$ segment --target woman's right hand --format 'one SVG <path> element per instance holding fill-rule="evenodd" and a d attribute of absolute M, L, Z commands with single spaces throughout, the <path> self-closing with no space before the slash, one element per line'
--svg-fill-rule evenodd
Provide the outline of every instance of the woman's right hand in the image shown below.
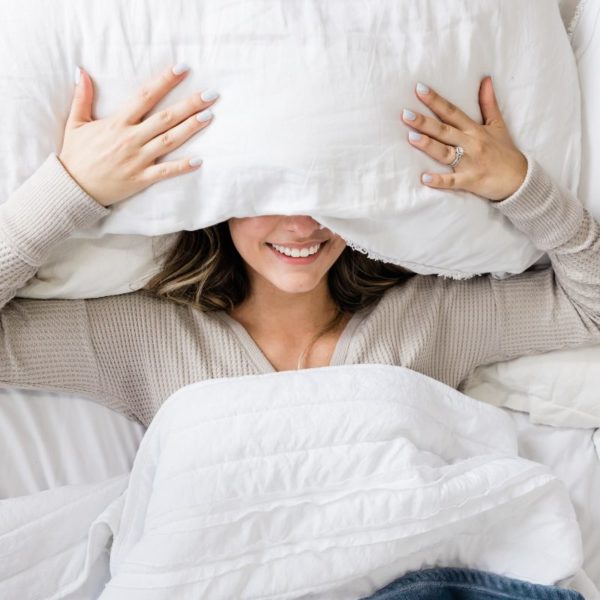
<path fill-rule="evenodd" d="M 200 167 L 190 165 L 189 158 L 155 164 L 156 159 L 180 146 L 194 134 L 212 122 L 212 111 L 206 111 L 210 118 L 206 121 L 199 121 L 196 116 L 215 102 L 216 98 L 206 101 L 197 93 L 142 120 L 145 115 L 172 89 L 183 80 L 187 70 L 177 76 L 170 67 L 145 86 L 115 115 L 99 120 L 92 119 L 93 84 L 88 74 L 82 69 L 67 122 L 61 151 L 58 157 L 67 171 L 87 193 L 105 207 L 112 205 L 129 197 L 160 180 L 196 170 Z"/>

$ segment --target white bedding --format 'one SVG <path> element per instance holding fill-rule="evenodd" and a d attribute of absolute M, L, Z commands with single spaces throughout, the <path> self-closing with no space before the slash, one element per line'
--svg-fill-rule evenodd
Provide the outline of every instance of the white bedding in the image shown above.
<path fill-rule="evenodd" d="M 56 589 L 71 582 L 72 592 L 60 597 L 66 600 L 88 600 L 98 597 L 108 577 L 108 555 L 103 546 L 110 537 L 110 523 L 115 531 L 122 506 L 117 500 L 106 514 L 100 515 L 101 507 L 116 499 L 128 484 L 128 473 L 145 430 L 142 426 L 88 400 L 49 393 L 0 389 L 0 456 L 4 457 L 0 480 L 0 498 L 15 498 L 0 503 L 0 539 L 7 539 L 9 518 L 20 516 L 24 531 L 29 530 L 29 538 L 14 536 L 12 544 L 29 544 L 29 548 L 56 553 L 62 537 L 64 547 L 72 550 L 61 557 L 63 564 L 47 564 L 43 579 L 24 579 L 17 595 L 18 599 L 51 598 L 39 586 Z M 600 430 L 549 427 L 531 423 L 527 415 L 500 408 L 515 424 L 520 456 L 544 464 L 567 485 L 583 541 L 583 571 L 600 588 L 600 476 Z M 581 67 L 586 65 L 587 87 L 594 89 L 593 66 L 588 49 L 593 46 L 588 37 L 597 31 L 599 21 L 587 27 L 583 40 L 589 40 L 578 57 Z M 588 395 L 593 392 L 589 377 L 580 382 Z M 36 537 L 36 528 L 43 520 L 45 536 Z M 587 591 L 585 600 L 596 600 L 600 595 Z M 572 404 L 572 397 L 559 398 L 555 390 L 554 398 Z M 588 0 L 588 10 L 596 10 L 596 0 Z M 569 387 L 562 387 L 560 393 L 569 394 Z M 72 520 L 73 513 L 80 516 L 78 523 Z M 10 556 L 5 545 L 2 557 Z M 85 577 L 80 582 L 75 578 L 83 573 Z M 99 524 L 89 530 L 94 519 Z M 525 398 L 527 389 L 518 391 Z M 0 585 L 0 598 L 5 596 Z M 40 547 L 39 539 L 47 540 Z M 90 530 L 95 537 L 90 540 Z"/>
<path fill-rule="evenodd" d="M 529 459 L 546 465 L 567 485 L 577 516 L 583 539 L 584 557 L 584 571 L 600 590 L 600 502 L 600 430 L 553 427 L 531 423 L 527 414 L 505 409 L 515 426 L 519 443 L 519 455 Z"/>
<path fill-rule="evenodd" d="M 600 218 L 600 182 L 598 176 L 598 165 L 600 161 L 600 115 L 597 109 L 600 92 L 600 71 L 598 67 L 600 63 L 600 2 L 596 0 L 580 0 L 576 19 L 573 24 L 572 45 L 576 58 L 582 95 L 582 155 L 581 176 L 579 190 L 579 196 L 595 216 Z"/>
<path fill-rule="evenodd" d="M 129 473 L 145 429 L 140 423 L 134 422 L 96 402 L 75 396 L 42 391 L 7 389 L 0 387 L 0 455 L 2 462 L 0 481 L 0 499 L 23 496 L 66 485 L 82 485 L 101 481 Z"/>
<path fill-rule="evenodd" d="M 516 456 L 517 438 L 510 418 L 501 410 L 473 401 L 459 393 L 435 381 L 413 372 L 399 367 L 362 365 L 364 366 L 343 367 L 332 369 L 318 369 L 303 373 L 311 375 L 300 380 L 297 373 L 289 372 L 255 377 L 255 383 L 261 383 L 264 392 L 267 382 L 272 388 L 277 379 L 281 382 L 286 381 L 291 384 L 285 387 L 291 393 L 272 395 L 260 394 L 260 401 L 253 396 L 252 406 L 255 407 L 286 403 L 295 406 L 297 410 L 299 406 L 306 404 L 306 398 L 315 397 L 315 389 L 324 391 L 331 386 L 330 396 L 342 397 L 343 401 L 336 405 L 327 406 L 327 410 L 321 406 L 317 417 L 314 410 L 320 407 L 316 403 L 310 406 L 310 411 L 295 412 L 295 417 L 311 415 L 309 420 L 295 418 L 294 422 L 299 432 L 306 431 L 310 426 L 310 431 L 314 430 L 322 435 L 328 432 L 322 440 L 330 439 L 327 435 L 342 435 L 355 442 L 355 446 L 350 445 L 345 449 L 354 451 L 362 447 L 357 442 L 357 436 L 371 435 L 380 436 L 381 442 L 378 452 L 371 450 L 369 446 L 362 446 L 363 459 L 356 462 L 350 461 L 352 468 L 349 474 L 350 479 L 337 482 L 343 487 L 347 486 L 362 468 L 369 470 L 369 459 L 374 460 L 381 465 L 381 471 L 376 482 L 368 477 L 360 483 L 361 489 L 365 487 L 365 493 L 370 494 L 372 501 L 377 482 L 386 481 L 386 476 L 393 472 L 388 467 L 392 464 L 380 459 L 387 454 L 380 452 L 385 448 L 391 449 L 393 445 L 391 440 L 397 438 L 410 437 L 414 446 L 413 451 L 407 451 L 408 445 L 397 456 L 409 461 L 403 465 L 406 466 L 411 463 L 415 466 L 418 459 L 430 465 L 424 470 L 432 476 L 437 469 L 439 473 L 445 469 L 454 471 L 459 482 L 461 473 L 468 476 L 462 479 L 462 483 L 468 483 L 463 489 L 464 499 L 470 496 L 470 502 L 456 512 L 442 513 L 436 512 L 444 503 L 452 498 L 452 494 L 442 496 L 431 506 L 437 508 L 423 523 L 430 524 L 438 519 L 450 518 L 452 514 L 458 518 L 452 527 L 442 527 L 442 540 L 437 540 L 436 551 L 441 555 L 447 552 L 457 560 L 467 561 L 470 566 L 477 566 L 502 572 L 503 568 L 517 569 L 516 574 L 527 578 L 527 572 L 531 576 L 549 578 L 555 577 L 560 578 L 567 576 L 565 570 L 577 568 L 577 543 L 576 538 L 581 535 L 579 529 L 572 521 L 569 526 L 569 512 L 566 508 L 571 502 L 563 503 L 564 497 L 561 501 L 560 485 L 558 479 L 554 480 L 551 476 L 542 469 L 524 461 L 520 464 Z M 184 445 L 185 449 L 184 454 L 188 456 L 197 456 L 200 461 L 210 461 L 222 459 L 231 452 L 257 453 L 267 455 L 274 449 L 273 444 L 279 439 L 279 443 L 289 443 L 290 439 L 295 443 L 301 443 L 302 435 L 290 435 L 285 429 L 285 420 L 278 420 L 273 423 L 267 413 L 260 414 L 260 410 L 257 410 L 255 415 L 261 418 L 246 420 L 246 426 L 252 426 L 252 432 L 255 437 L 251 439 L 242 435 L 244 431 L 242 413 L 247 411 L 248 403 L 242 399 L 240 394 L 235 394 L 235 381 L 227 380 L 221 383 L 215 382 L 206 382 L 198 386 L 191 386 L 183 390 L 178 399 L 174 395 L 169 404 L 165 405 L 159 414 L 162 418 L 155 420 L 151 429 L 154 427 L 154 433 L 147 435 L 140 449 L 136 463 L 138 468 L 136 477 L 136 465 L 134 469 L 129 493 L 135 493 L 135 500 L 130 507 L 125 503 L 124 523 L 127 524 L 121 530 L 120 536 L 115 542 L 113 572 L 118 571 L 119 575 L 112 583 L 126 583 L 131 584 L 135 577 L 131 574 L 127 577 L 126 572 L 132 568 L 125 559 L 131 558 L 129 553 L 135 550 L 136 556 L 135 564 L 142 560 L 148 548 L 146 544 L 148 540 L 141 539 L 132 551 L 131 541 L 136 540 L 140 533 L 139 527 L 144 526 L 146 530 L 155 531 L 157 514 L 156 509 L 160 507 L 161 503 L 166 501 L 170 509 L 176 509 L 176 502 L 185 502 L 186 494 L 185 489 L 190 493 L 194 489 L 194 501 L 201 501 L 202 493 L 211 501 L 215 500 L 213 492 L 224 493 L 227 486 L 223 485 L 230 479 L 222 477 L 215 477 L 219 484 L 217 488 L 205 486 L 199 485 L 199 480 L 195 480 L 196 485 L 192 486 L 183 485 L 180 489 L 180 494 L 174 497 L 171 490 L 172 484 L 177 480 L 169 479 L 167 487 L 163 487 L 161 482 L 165 476 L 170 478 L 167 467 L 169 462 L 177 469 L 185 468 L 186 464 L 191 467 L 193 462 L 186 463 L 185 458 L 178 453 L 172 454 L 173 447 L 172 441 L 167 434 L 169 431 L 176 433 L 178 426 L 184 425 L 189 433 L 207 417 L 214 418 L 215 411 L 227 407 L 232 408 L 237 405 L 232 414 L 228 417 L 229 421 L 224 429 L 226 431 L 235 431 L 236 435 L 229 438 L 223 435 L 219 436 L 219 428 L 214 426 L 220 421 L 212 421 L 211 426 L 207 430 L 205 421 L 203 430 L 207 431 L 207 436 L 212 431 L 216 439 L 207 447 L 202 445 L 203 441 L 206 445 L 210 438 L 197 437 L 197 443 L 202 452 L 189 452 L 193 449 L 194 444 L 189 437 Z M 46 534 L 50 531 L 56 531 L 60 528 L 62 538 L 66 540 L 63 545 L 67 543 L 69 539 L 79 539 L 78 545 L 73 545 L 69 571 L 63 571 L 72 577 L 87 564 L 88 572 L 83 581 L 77 582 L 90 586 L 101 586 L 101 582 L 107 578 L 106 565 L 106 554 L 103 550 L 104 545 L 110 536 L 110 530 L 115 529 L 118 522 L 118 516 L 123 507 L 118 498 L 119 491 L 126 485 L 127 475 L 123 474 L 108 481 L 101 482 L 95 486 L 89 482 L 87 486 L 76 488 L 70 487 L 60 488 L 23 498 L 17 498 L 10 507 L 9 515 L 13 518 L 17 517 L 24 521 L 26 516 L 32 534 L 25 542 L 17 536 L 10 537 L 7 533 L 10 529 L 10 522 L 6 518 L 6 503 L 3 503 L 5 510 L 0 511 L 0 527 L 2 547 L 6 550 L 10 549 L 12 544 L 18 543 L 25 546 L 29 544 L 37 548 L 35 537 L 36 527 L 41 527 L 37 532 Z M 482 499 L 477 500 L 469 495 L 476 489 L 478 479 L 476 475 L 477 471 L 474 464 L 478 464 L 485 470 L 489 477 L 486 481 L 489 485 L 494 481 L 498 483 L 512 472 L 514 476 L 518 473 L 524 474 L 529 468 L 533 468 L 529 482 L 535 488 L 536 484 L 546 480 L 547 492 L 536 503 L 535 510 L 525 510 L 524 495 L 519 499 L 505 496 L 503 501 L 511 503 L 511 513 L 502 518 L 514 521 L 520 520 L 519 527 L 519 543 L 513 548 L 515 540 L 514 529 L 506 527 L 492 527 L 484 545 L 479 547 L 477 552 L 475 541 L 472 546 L 456 544 L 455 553 L 451 552 L 453 542 L 448 537 L 453 528 L 466 527 L 469 522 L 474 523 L 466 518 L 467 507 L 476 508 Z M 264 480 L 259 476 L 266 473 L 265 469 L 261 470 L 257 465 L 250 479 L 244 479 L 242 470 L 240 473 L 241 477 L 235 480 L 237 486 L 236 493 L 243 494 L 244 501 L 249 499 L 254 492 L 256 500 L 257 491 L 256 486 L 260 480 L 267 486 L 265 490 L 271 485 L 282 485 L 294 473 L 292 456 L 290 460 L 286 461 L 284 470 L 277 472 L 278 476 L 270 480 Z M 431 550 L 427 550 L 424 555 L 419 555 L 418 543 L 415 547 L 414 542 L 418 540 L 426 540 L 432 533 L 427 526 L 418 532 L 415 530 L 416 537 L 411 538 L 412 544 L 402 544 L 402 552 L 395 548 L 393 555 L 396 560 L 393 568 L 397 570 L 409 564 L 411 555 L 419 564 L 410 563 L 414 569 L 424 567 L 423 561 L 425 556 L 431 556 Z M 582 443 L 581 432 L 576 431 L 566 435 L 563 439 L 568 440 L 572 447 L 572 452 L 578 452 L 578 457 L 586 461 L 585 468 L 582 460 L 577 462 L 585 469 L 587 481 L 590 482 L 589 476 L 596 467 L 597 458 L 592 463 L 590 452 L 591 442 Z M 393 520 L 394 511 L 392 506 L 375 502 L 368 502 L 358 513 L 361 519 L 369 519 L 377 516 L 386 520 Z M 347 585 L 362 585 L 367 587 L 354 587 L 355 592 L 361 588 L 361 593 L 366 590 L 373 590 L 385 583 L 384 579 L 391 574 L 385 569 L 374 569 L 368 579 L 368 585 L 364 580 L 360 584 L 360 577 L 347 581 Z M 295 471 L 296 475 L 301 478 L 310 476 L 311 470 L 306 468 L 310 466 L 319 464 L 321 468 L 312 471 L 313 476 L 318 473 L 320 484 L 324 484 L 334 471 L 326 468 L 326 464 L 333 465 L 325 460 L 319 463 L 308 461 L 301 463 L 307 465 L 303 469 Z M 406 402 L 411 403 L 407 398 L 418 399 L 419 411 L 426 407 L 429 411 L 435 408 L 435 415 L 441 417 L 442 421 L 436 423 L 431 421 L 431 415 L 419 425 L 421 412 L 416 413 L 411 410 L 407 410 Z M 539 560 L 544 553 L 543 542 L 544 535 L 548 535 L 550 539 L 545 542 L 548 547 L 552 546 L 551 540 L 561 539 L 561 550 L 558 555 L 554 554 L 554 558 Z M 155 492 L 151 498 L 144 494 L 144 486 L 139 486 L 139 478 L 142 466 L 145 466 L 145 473 L 150 479 L 154 478 Z M 329 455 L 326 451 L 320 455 L 322 459 L 333 458 L 337 461 L 346 461 L 351 455 L 350 451 L 335 455 L 335 447 L 331 446 Z M 375 563 L 385 557 L 385 545 L 375 545 L 368 555 Z M 373 382 L 377 391 L 375 396 L 378 400 L 380 391 L 389 400 L 379 404 L 383 410 L 373 413 L 372 409 L 374 400 L 373 392 L 374 388 Z M 108 499 L 118 499 L 101 517 L 97 516 L 100 511 L 97 497 L 102 497 L 109 504 Z M 476 529 L 478 533 L 482 527 L 489 527 L 490 523 L 487 517 L 475 510 L 470 519 L 480 519 Z M 392 532 L 397 535 L 410 531 L 411 523 L 407 522 L 400 526 L 390 527 L 384 526 L 382 530 Z M 87 558 L 84 554 L 84 546 L 81 540 L 87 533 L 94 519 L 94 510 L 97 517 L 91 531 L 93 535 L 88 548 Z M 28 586 L 30 581 L 39 581 L 45 578 L 33 577 L 25 569 L 21 575 L 22 579 L 15 582 L 22 586 Z M 540 432 L 537 439 L 530 437 L 534 442 L 530 450 L 525 449 L 525 456 L 528 451 L 535 453 L 536 449 L 543 448 L 543 436 Z M 488 491 L 487 501 L 492 500 L 497 501 L 502 497 L 501 486 L 494 491 Z M 203 391 L 203 402 L 193 402 L 194 396 L 189 393 L 191 387 Z M 177 523 L 171 518 L 177 514 L 177 510 L 173 515 L 167 515 L 167 519 L 162 518 L 162 528 L 173 526 Z M 359 529 L 354 540 L 353 547 L 365 540 L 372 532 L 368 528 L 361 539 L 359 534 L 361 530 Z M 43 545 L 37 554 L 56 549 L 56 542 L 48 543 Z M 229 537 L 224 536 L 221 543 L 214 546 L 224 550 L 227 539 L 231 545 L 234 539 L 229 531 Z M 582 499 L 584 494 L 591 490 L 591 483 L 588 483 L 585 490 L 580 486 L 575 496 Z M 492 503 L 492 515 L 494 510 L 498 511 L 496 515 L 496 521 L 502 513 L 500 503 Z M 524 485 L 524 479 L 518 484 L 518 476 L 513 482 L 512 493 Z M 586 519 L 586 525 L 592 524 L 594 517 L 587 517 L 581 505 L 577 507 Z M 70 516 L 74 511 L 75 506 L 80 517 L 78 523 L 74 523 Z M 434 477 L 429 487 L 430 491 L 441 488 Z M 146 518 L 143 509 L 146 500 L 151 500 L 148 506 L 148 522 L 144 522 Z M 309 436 L 304 440 L 311 444 L 318 444 L 316 432 L 315 437 Z M 13 597 L 4 589 L 0 583 L 0 597 Z M 18 566 L 21 571 L 24 565 L 16 565 L 13 560 L 11 564 L 5 563 L 4 568 L 14 568 Z M 402 515 L 410 514 L 410 503 L 403 505 Z M 161 453 L 156 453 L 156 443 L 160 437 L 162 449 Z M 56 510 L 49 516 L 45 514 L 49 506 L 55 506 Z M 200 553 L 201 540 L 193 540 L 194 546 Z M 535 521 L 549 519 L 537 530 Z M 23 598 L 29 597 L 35 598 L 48 596 L 25 595 L 21 593 L 18 597 Z M 352 402 L 353 411 L 343 410 L 348 402 Z M 594 541 L 589 539 L 585 543 L 587 548 L 593 548 Z M 348 588 L 342 597 L 346 598 L 359 597 L 346 594 L 353 589 Z M 345 561 L 338 562 L 333 564 L 339 569 L 345 565 Z M 324 574 L 318 569 L 318 565 L 313 565 L 315 569 L 315 576 Z M 410 386 L 402 385 L 401 372 L 406 379 L 404 383 L 410 382 Z M 215 402 L 212 402 L 209 390 L 213 387 Z M 110 586 L 103 598 L 122 597 L 109 595 Z M 68 575 L 64 574 L 61 581 L 64 585 L 68 580 Z M 187 515 L 200 519 L 200 515 L 193 512 Z M 51 525 L 41 525 L 44 514 L 44 523 L 54 520 Z M 67 504 L 62 497 L 65 493 L 70 500 Z M 335 514 L 346 514 L 337 510 L 341 501 L 337 500 L 338 504 Z M 369 565 L 365 564 L 365 569 L 374 568 L 373 562 Z M 137 597 L 128 590 L 127 598 Z M 378 371 L 376 376 L 372 381 L 368 374 L 373 374 Z M 244 393 L 249 389 L 246 381 L 243 387 Z M 153 561 L 159 559 L 154 555 L 155 549 L 151 552 Z M 555 508 L 548 507 L 551 502 L 557 502 Z M 291 515 L 296 509 L 292 507 L 287 508 Z M 338 548 L 338 558 L 343 554 L 342 549 Z M 302 572 L 310 572 L 310 561 L 306 565 L 309 571 L 303 570 Z M 180 442 L 184 439 L 181 435 L 175 435 Z M 587 569 L 587 562 L 593 566 L 593 560 L 588 561 L 584 564 Z M 391 398 L 394 393 L 397 398 L 392 403 Z M 153 470 L 157 463 L 159 467 L 158 472 Z M 163 557 L 167 559 L 171 554 L 167 552 Z M 284 473 L 288 473 L 288 477 L 281 479 Z M 418 478 L 411 480 L 413 484 L 418 482 Z M 57 536 L 44 536 L 52 540 Z M 402 472 L 405 477 L 411 470 Z M 360 410 L 362 397 L 364 409 Z M 78 598 L 83 596 L 73 595 L 68 597 Z M 412 490 L 409 497 L 416 497 Z M 227 526 L 224 526 L 223 534 L 227 532 Z M 244 597 L 233 594 L 228 597 Z M 552 560 L 558 561 L 559 565 L 553 564 Z M 535 426 L 526 423 L 526 428 Z M 39 519 L 34 519 L 37 510 Z M 397 486 L 398 477 L 393 478 Z M 255 577 L 260 577 L 260 573 L 254 573 Z M 142 597 L 153 597 L 144 593 Z M 344 376 L 335 378 L 336 373 Z M 50 576 L 49 581 L 55 582 L 56 576 L 53 580 Z M 310 581 L 316 582 L 317 578 L 311 578 Z M 22 592 L 26 591 L 21 587 L 17 587 Z M 173 537 L 181 543 L 181 538 Z M 220 565 L 222 568 L 225 564 L 222 560 Z M 260 582 L 260 578 L 254 580 L 255 583 Z M 295 596 L 274 596 L 278 597 L 297 597 Z M 217 594 L 209 597 L 222 597 Z M 500 470 L 494 470 L 501 464 Z M 244 550 L 243 543 L 239 551 Z M 327 449 L 327 444 L 320 446 Z M 14 552 L 6 553 L 17 556 Z M 24 556 L 31 556 L 27 551 Z M 87 518 L 87 529 L 84 527 Z M 356 470 L 357 464 L 362 466 Z M 595 516 L 596 524 L 599 516 Z M 550 526 L 550 522 L 554 522 L 554 526 Z M 169 576 L 162 573 L 168 580 Z M 335 427 L 329 427 L 333 422 Z M 520 471 L 524 466 L 526 471 Z M 78 526 L 78 536 L 75 530 Z M 329 558 L 335 558 L 335 553 Z M 286 579 L 286 585 L 291 582 Z M 240 412 L 242 405 L 245 409 Z M 389 418 L 390 413 L 395 417 Z M 409 562 L 402 563 L 402 559 Z M 588 598 L 595 597 L 588 594 Z M 163 459 L 157 461 L 162 455 Z M 325 598 L 338 596 L 325 596 Z M 307 428 L 302 428 L 303 423 Z M 600 480 L 596 479 L 599 486 Z M 395 491 L 400 494 L 400 489 Z M 505 535 L 507 540 L 502 540 Z M 263 589 L 261 584 L 258 589 Z M 519 442 L 523 443 L 523 437 Z M 315 497 L 319 497 L 319 495 L 315 493 Z M 267 525 L 268 519 L 263 525 Z M 240 542 L 244 537 L 240 536 Z M 357 572 L 353 568 L 352 573 Z M 1 581 L 6 577 L 0 577 Z M 142 578 L 142 582 L 148 578 Z M 242 443 L 245 439 L 247 444 Z M 479 539 L 476 535 L 474 540 Z M 103 579 L 102 570 L 105 574 Z M 274 578 L 273 583 L 278 581 Z M 223 414 L 223 419 L 227 416 Z M 346 416 L 351 414 L 351 418 Z M 221 423 L 226 423 L 222 419 Z M 226 471 L 222 471 L 223 476 Z M 350 504 L 355 508 L 355 504 Z M 127 511 L 132 511 L 131 515 Z M 487 525 L 482 524 L 487 521 Z M 252 530 L 242 530 L 248 532 Z M 522 551 L 523 556 L 519 556 Z M 65 556 L 60 560 L 65 560 Z M 237 439 L 238 444 L 234 443 Z M 361 392 L 361 383 L 363 387 Z M 581 523 L 581 514 L 579 518 Z M 230 396 L 227 391 L 231 392 Z M 550 447 L 549 443 L 546 448 Z M 502 458 L 497 454 L 501 454 Z M 152 463 L 156 463 L 153 467 Z M 325 496 L 321 494 L 321 498 Z M 564 551 L 564 555 L 560 554 Z M 44 568 L 52 568 L 48 566 Z"/>

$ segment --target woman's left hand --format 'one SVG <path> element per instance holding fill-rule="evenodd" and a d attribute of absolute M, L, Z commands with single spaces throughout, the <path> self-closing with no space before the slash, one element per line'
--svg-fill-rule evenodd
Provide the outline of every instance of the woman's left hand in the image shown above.
<path fill-rule="evenodd" d="M 424 173 L 420 181 L 431 187 L 441 189 L 464 190 L 493 201 L 502 201 L 517 191 L 525 179 L 528 167 L 527 158 L 513 143 L 497 103 L 491 77 L 485 77 L 480 85 L 479 98 L 483 124 L 476 123 L 462 111 L 427 86 L 417 85 L 416 92 L 418 97 L 440 120 L 428 117 L 405 109 L 403 113 L 403 122 L 415 130 L 409 134 L 409 143 L 444 165 L 450 165 L 455 157 L 455 146 L 461 146 L 464 150 L 464 155 L 452 173 Z M 427 175 L 431 177 L 431 181 L 427 181 Z"/>

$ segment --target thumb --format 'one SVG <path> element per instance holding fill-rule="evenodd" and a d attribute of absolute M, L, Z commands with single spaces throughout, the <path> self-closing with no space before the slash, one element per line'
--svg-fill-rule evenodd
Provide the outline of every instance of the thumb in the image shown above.
<path fill-rule="evenodd" d="M 76 83 L 74 94 L 68 120 L 69 125 L 78 125 L 87 122 L 92 121 L 92 117 L 93 85 L 91 79 L 84 69 L 76 67 L 75 78 Z"/>
<path fill-rule="evenodd" d="M 479 92 L 479 102 L 484 125 L 498 124 L 504 126 L 504 120 L 497 102 L 493 86 L 492 78 L 488 76 L 482 80 Z"/>

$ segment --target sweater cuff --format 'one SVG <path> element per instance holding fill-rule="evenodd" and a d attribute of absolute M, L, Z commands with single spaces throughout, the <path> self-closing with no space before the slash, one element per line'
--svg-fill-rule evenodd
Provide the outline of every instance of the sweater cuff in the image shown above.
<path fill-rule="evenodd" d="M 32 266 L 40 266 L 53 246 L 69 236 L 75 229 L 88 227 L 111 212 L 84 191 L 65 169 L 55 153 L 51 153 L 45 161 L 0 207 L 0 230 L 5 241 L 12 246 L 22 259 Z"/>
<path fill-rule="evenodd" d="M 527 175 L 520 188 L 511 196 L 501 201 L 491 203 L 499 210 L 521 231 L 525 233 L 537 248 L 546 251 L 554 249 L 571 239 L 579 228 L 584 217 L 584 208 L 580 201 L 568 191 L 556 185 L 547 173 L 530 154 L 525 153 L 528 163 Z"/>

